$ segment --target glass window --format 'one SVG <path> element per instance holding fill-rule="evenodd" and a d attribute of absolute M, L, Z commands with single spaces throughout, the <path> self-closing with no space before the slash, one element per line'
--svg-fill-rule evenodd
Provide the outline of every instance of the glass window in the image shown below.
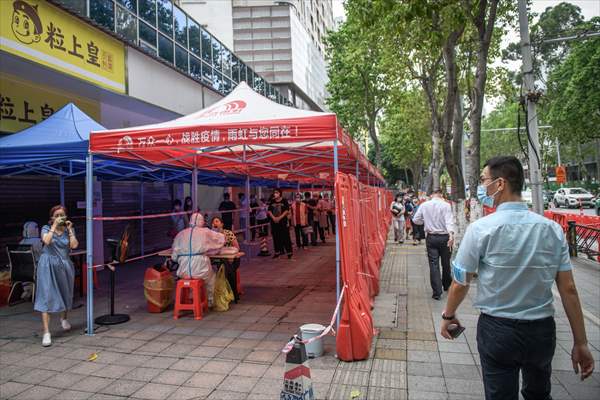
<path fill-rule="evenodd" d="M 202 64 L 202 74 L 203 80 L 205 80 L 208 84 L 212 85 L 213 81 L 213 71 L 210 65 L 204 62 Z"/>
<path fill-rule="evenodd" d="M 153 26 L 156 26 L 156 0 L 139 0 L 139 16 L 145 21 L 149 23 Z"/>
<path fill-rule="evenodd" d="M 137 0 L 117 0 L 117 4 L 118 3 L 125 7 L 130 11 L 134 13 L 137 13 Z"/>
<path fill-rule="evenodd" d="M 213 50 L 212 52 L 213 56 L 212 63 L 214 68 L 218 71 L 222 71 L 221 62 L 221 44 L 214 38 L 212 38 L 211 42 Z"/>
<path fill-rule="evenodd" d="M 212 52 L 211 37 L 209 33 L 202 29 L 201 31 L 202 51 L 202 59 L 206 62 L 210 64 L 212 64 Z"/>
<path fill-rule="evenodd" d="M 231 76 L 236 85 L 239 81 L 240 66 L 240 62 L 238 58 L 234 55 L 232 55 L 231 58 Z"/>
<path fill-rule="evenodd" d="M 173 34 L 173 5 L 171 0 L 157 0 L 158 27 L 160 31 L 166 34 L 171 38 Z"/>
<path fill-rule="evenodd" d="M 238 61 L 239 65 L 239 80 L 238 82 L 246 81 L 246 65 L 240 60 Z"/>
<path fill-rule="evenodd" d="M 247 67 L 247 74 L 246 81 L 250 87 L 254 87 L 254 74 L 253 70 L 249 67 Z"/>
<path fill-rule="evenodd" d="M 156 49 L 153 47 L 152 47 L 144 42 L 140 41 L 140 46 L 144 51 L 153 55 L 156 56 Z"/>
<path fill-rule="evenodd" d="M 188 51 L 183 48 L 177 45 L 175 47 L 175 58 L 176 64 L 175 62 L 176 67 L 186 72 L 188 72 Z"/>
<path fill-rule="evenodd" d="M 143 22 L 139 21 L 139 34 L 140 40 L 142 40 L 154 47 L 156 47 L 156 30 L 147 24 Z"/>
<path fill-rule="evenodd" d="M 185 47 L 187 47 L 188 38 L 187 37 L 187 17 L 185 13 L 177 7 L 174 7 L 174 22 L 175 40 L 180 44 Z"/>
<path fill-rule="evenodd" d="M 194 20 L 189 19 L 188 22 L 189 44 L 189 49 L 195 54 L 199 57 L 201 57 L 201 43 L 200 28 L 198 24 L 193 21 Z"/>
<path fill-rule="evenodd" d="M 158 52 L 160 57 L 169 62 L 173 65 L 173 42 L 168 38 L 161 34 L 159 34 L 159 41 Z"/>
<path fill-rule="evenodd" d="M 223 78 L 221 73 L 215 70 L 214 69 L 213 76 L 213 88 L 218 91 L 221 91 L 223 86 Z"/>
<path fill-rule="evenodd" d="M 114 31 L 114 4 L 112 0 L 90 0 L 90 18 L 96 22 L 100 25 Z"/>
<path fill-rule="evenodd" d="M 86 9 L 86 0 L 58 0 L 58 4 L 59 3 L 63 5 L 67 8 L 72 10 L 81 15 L 86 16 L 87 16 Z"/>
<path fill-rule="evenodd" d="M 132 43 L 136 43 L 137 37 L 137 18 L 132 14 L 125 9 L 121 7 L 117 7 L 117 15 L 116 32 L 124 37 L 128 41 Z"/>
<path fill-rule="evenodd" d="M 258 75 L 259 74 L 254 74 L 254 86 L 253 86 L 255 90 L 256 91 L 260 94 L 264 94 L 264 82 L 263 78 Z"/>
<path fill-rule="evenodd" d="M 232 56 L 230 51 L 224 46 L 222 46 L 221 49 L 221 54 L 222 70 L 224 75 L 228 77 L 232 76 L 231 75 L 231 70 Z"/>
<path fill-rule="evenodd" d="M 190 58 L 190 66 L 189 71 L 190 75 L 197 79 L 201 79 L 202 77 L 202 63 L 200 59 L 190 55 L 189 60 Z"/>
<path fill-rule="evenodd" d="M 230 79 L 226 78 L 224 78 L 223 81 L 223 92 L 226 96 L 227 95 L 232 91 L 232 82 Z"/>

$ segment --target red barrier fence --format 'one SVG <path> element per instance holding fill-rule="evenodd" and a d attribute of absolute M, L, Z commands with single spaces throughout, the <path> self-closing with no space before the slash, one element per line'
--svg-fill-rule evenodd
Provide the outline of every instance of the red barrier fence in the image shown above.
<path fill-rule="evenodd" d="M 386 190 L 360 184 L 354 176 L 338 173 L 336 179 L 337 214 L 339 223 L 341 266 L 341 278 L 346 290 L 342 305 L 342 309 L 336 344 L 337 355 L 342 360 L 347 361 L 360 360 L 368 358 L 374 330 L 371 309 L 372 303 L 379 290 L 379 270 L 384 253 L 386 240 L 391 218 L 388 208 L 392 200 L 392 193 Z"/>

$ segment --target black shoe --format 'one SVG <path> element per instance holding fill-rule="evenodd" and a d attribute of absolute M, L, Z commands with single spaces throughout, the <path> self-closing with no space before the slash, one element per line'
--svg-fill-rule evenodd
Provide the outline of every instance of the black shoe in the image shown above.
<path fill-rule="evenodd" d="M 446 287 L 442 290 L 447 291 L 449 290 L 449 287 Z"/>
<path fill-rule="evenodd" d="M 281 254 L 276 254 L 278 253 L 274 254 L 272 258 L 275 259 L 279 257 L 280 255 Z"/>
<path fill-rule="evenodd" d="M 432 298 L 436 300 L 440 300 L 441 299 L 441 295 L 438 295 L 434 294 L 433 293 Z"/>
<path fill-rule="evenodd" d="M 293 255 L 294 254 L 287 254 L 287 258 L 290 259 L 292 259 Z"/>

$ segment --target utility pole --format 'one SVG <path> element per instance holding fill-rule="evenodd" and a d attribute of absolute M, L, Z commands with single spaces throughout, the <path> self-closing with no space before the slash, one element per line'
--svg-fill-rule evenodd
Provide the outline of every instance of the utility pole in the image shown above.
<path fill-rule="evenodd" d="M 535 93 L 533 67 L 532 60 L 532 52 L 529 34 L 527 6 L 527 0 L 518 0 L 522 61 L 522 68 L 525 91 L 522 95 L 524 98 L 527 109 L 528 143 L 528 151 L 530 182 L 532 189 L 532 195 L 533 211 L 542 215 L 544 211 L 542 195 L 541 158 L 538 133 L 538 126 L 536 108 L 537 94 Z"/>

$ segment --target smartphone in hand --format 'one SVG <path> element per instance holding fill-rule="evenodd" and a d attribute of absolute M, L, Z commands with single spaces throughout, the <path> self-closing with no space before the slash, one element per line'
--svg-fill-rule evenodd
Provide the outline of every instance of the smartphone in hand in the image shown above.
<path fill-rule="evenodd" d="M 454 339 L 458 338 L 464 331 L 465 329 L 466 328 L 462 326 L 457 324 L 450 324 L 448 328 L 448 331 L 453 339 Z"/>

